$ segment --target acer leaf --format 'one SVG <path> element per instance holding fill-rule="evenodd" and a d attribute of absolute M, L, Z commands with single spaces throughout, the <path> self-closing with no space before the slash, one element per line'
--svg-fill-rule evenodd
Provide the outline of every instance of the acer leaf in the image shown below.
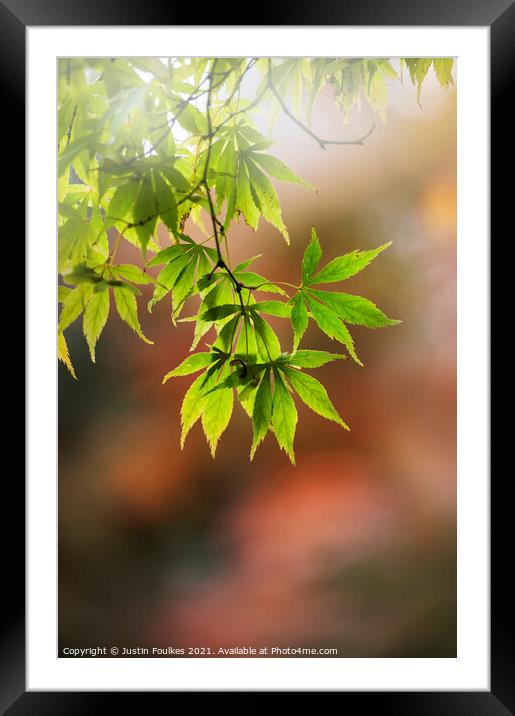
<path fill-rule="evenodd" d="M 69 355 L 69 353 L 66 341 L 64 335 L 62 331 L 58 331 L 58 359 L 62 361 L 66 366 L 68 370 L 74 379 L 77 380 L 77 377 Z"/>
<path fill-rule="evenodd" d="M 108 318 L 110 299 L 108 290 L 100 292 L 94 293 L 86 307 L 83 318 L 83 332 L 88 344 L 90 352 L 91 360 L 95 363 L 95 346 L 106 323 Z"/>
<path fill-rule="evenodd" d="M 293 464 L 295 464 L 295 459 L 293 447 L 294 438 L 298 417 L 296 408 L 293 400 L 279 371 L 274 369 L 275 384 L 272 403 L 272 421 L 274 433 L 280 448 L 284 450 Z"/>
<path fill-rule="evenodd" d="M 252 461 L 257 448 L 264 438 L 269 428 L 272 415 L 272 390 L 270 380 L 270 372 L 268 369 L 263 375 L 255 394 L 255 396 L 252 413 L 253 438 L 250 455 Z"/>
<path fill-rule="evenodd" d="M 338 316 L 338 315 L 320 303 L 308 294 L 307 299 L 311 313 L 319 328 L 332 339 L 335 339 L 345 345 L 351 356 L 359 365 L 363 365 L 357 356 L 354 348 L 354 344 L 351 336 L 345 325 Z"/>
<path fill-rule="evenodd" d="M 212 457 L 214 457 L 220 437 L 228 426 L 231 416 L 233 408 L 233 391 L 230 387 L 223 390 L 211 393 L 207 396 L 202 415 L 202 426 L 209 445 Z M 220 375 L 223 380 L 229 369 L 225 367 Z"/>
<path fill-rule="evenodd" d="M 293 368 L 285 367 L 284 372 L 291 386 L 304 403 L 316 413 L 321 416 L 337 423 L 349 431 L 349 428 L 340 417 L 329 398 L 327 392 L 322 384 L 313 377 Z"/>
<path fill-rule="evenodd" d="M 364 251 L 356 250 L 332 260 L 320 271 L 307 282 L 310 284 L 321 284 L 333 282 L 342 281 L 356 274 L 362 270 L 375 258 L 383 251 L 390 246 L 392 242 L 389 242 L 373 250 Z"/>
<path fill-rule="evenodd" d="M 184 376 L 198 371 L 208 366 L 213 361 L 214 357 L 212 353 L 196 353 L 189 356 L 176 368 L 166 374 L 162 380 L 163 384 L 170 378 L 178 376 Z"/>
<path fill-rule="evenodd" d="M 332 145 L 365 144 L 376 123 L 362 136 L 341 133 L 336 124 L 331 138 L 318 134 L 311 118 L 321 92 L 334 101 L 345 126 L 359 110 L 362 98 L 369 104 L 368 112 L 385 120 L 392 86 L 408 72 L 419 102 L 423 85 L 432 67 L 442 92 L 453 85 L 453 58 L 328 57 L 217 57 L 105 57 L 91 58 L 71 57 L 59 59 L 57 123 L 58 159 L 58 358 L 76 379 L 64 332 L 82 315 L 82 330 L 93 362 L 99 338 L 109 332 L 108 319 L 112 294 L 118 315 L 144 342 L 151 343 L 141 328 L 136 297 L 144 295 L 149 311 L 166 296 L 171 331 L 180 321 L 183 332 L 191 328 L 191 349 L 162 380 L 200 372 L 186 392 L 181 407 L 181 448 L 191 427 L 200 419 L 212 456 L 232 416 L 235 397 L 252 423 L 251 460 L 269 429 L 292 462 L 297 418 L 294 394 L 318 415 L 346 427 L 321 383 L 305 372 L 347 357 L 336 352 L 299 348 L 309 326 L 343 345 L 352 359 L 360 364 L 348 325 L 376 328 L 398 324 L 367 298 L 323 287 L 355 276 L 372 262 L 390 243 L 368 250 L 356 250 L 337 256 L 321 267 L 322 247 L 314 227 L 303 254 L 299 287 L 286 275 L 273 280 L 252 269 L 259 256 L 246 251 L 247 235 L 268 223 L 275 229 L 260 246 L 279 237 L 301 246 L 283 217 L 281 181 L 311 189 L 315 188 L 271 152 L 273 141 L 256 128 L 258 117 L 268 114 L 271 126 L 280 115 L 317 150 L 322 163 L 334 148 L 333 161 L 347 161 L 347 148 Z M 280 340 L 285 321 L 292 324 L 293 342 L 291 353 L 282 352 Z M 300 203 L 291 215 L 297 232 L 309 207 Z M 341 245 L 340 229 L 336 229 L 329 246 Z M 388 142 L 388 125 L 377 128 Z M 338 381 L 347 367 L 339 363 Z M 292 191 L 302 203 L 302 190 Z M 349 150 L 358 162 L 359 150 Z M 260 300 L 269 293 L 277 300 Z"/>
<path fill-rule="evenodd" d="M 335 354 L 324 351 L 314 350 L 298 350 L 293 354 L 285 356 L 284 361 L 296 367 L 305 368 L 318 368 L 332 361 L 346 359 L 346 356 L 341 354 Z"/>
<path fill-rule="evenodd" d="M 125 287 L 114 287 L 113 289 L 115 300 L 115 304 L 120 318 L 127 323 L 144 342 L 150 344 L 154 343 L 143 334 L 139 321 L 136 298 L 132 292 Z"/>
<path fill-rule="evenodd" d="M 294 336 L 293 345 L 293 350 L 296 351 L 305 332 L 308 326 L 309 320 L 308 313 L 305 302 L 304 297 L 302 293 L 298 293 L 291 301 L 291 319 Z"/>
<path fill-rule="evenodd" d="M 314 296 L 321 301 L 347 323 L 365 326 L 369 328 L 375 328 L 398 325 L 400 321 L 388 318 L 372 301 L 355 295 L 342 293 L 330 292 L 315 290 L 310 290 L 310 294 Z"/>
<path fill-rule="evenodd" d="M 302 264 L 302 280 L 304 284 L 308 284 L 321 259 L 322 251 L 315 229 L 313 227 L 311 234 L 311 240 L 304 253 Z"/>

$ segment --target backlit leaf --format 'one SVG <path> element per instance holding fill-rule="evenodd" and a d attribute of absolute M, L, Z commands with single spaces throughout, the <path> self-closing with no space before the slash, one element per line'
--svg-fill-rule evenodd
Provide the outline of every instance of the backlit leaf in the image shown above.
<path fill-rule="evenodd" d="M 129 264 L 120 264 L 110 268 L 111 272 L 114 277 L 123 279 L 138 284 L 151 284 L 155 282 L 153 278 L 136 266 Z"/>
<path fill-rule="evenodd" d="M 79 219 L 69 219 L 58 232 L 58 268 L 60 272 L 63 269 L 67 261 L 70 260 L 75 263 L 80 262 L 85 256 L 88 249 L 96 240 L 96 235 L 89 222 Z"/>
<path fill-rule="evenodd" d="M 132 292 L 125 287 L 116 287 L 113 288 L 116 307 L 121 319 L 129 325 L 143 341 L 149 344 L 154 344 L 142 332 L 138 316 L 136 298 Z"/>
<path fill-rule="evenodd" d="M 208 366 L 213 360 L 213 354 L 204 352 L 205 353 L 196 353 L 189 356 L 176 368 L 166 374 L 162 380 L 163 384 L 172 377 L 188 375 Z"/>
<path fill-rule="evenodd" d="M 309 284 L 315 284 L 335 282 L 344 280 L 356 274 L 366 267 L 375 257 L 391 245 L 391 241 L 373 250 L 368 250 L 364 251 L 356 250 L 342 256 L 336 258 L 329 262 L 325 267 L 309 280 Z"/>
<path fill-rule="evenodd" d="M 91 359 L 95 363 L 95 347 L 99 337 L 107 321 L 110 301 L 109 295 L 109 291 L 101 291 L 93 294 L 86 307 L 83 318 L 83 332 L 88 343 Z"/>
<path fill-rule="evenodd" d="M 77 380 L 77 377 L 69 355 L 67 344 L 64 336 L 62 331 L 58 331 L 58 359 L 62 361 L 65 364 L 73 378 Z"/>
<path fill-rule="evenodd" d="M 311 240 L 307 248 L 304 253 L 302 264 L 302 280 L 304 284 L 309 282 L 321 259 L 322 251 L 315 229 L 313 227 L 311 234 Z"/>
<path fill-rule="evenodd" d="M 276 178 L 282 181 L 294 184 L 298 184 L 306 187 L 313 188 L 313 186 L 299 177 L 281 161 L 271 155 L 259 152 L 252 152 L 251 156 L 254 161 L 260 164 L 267 173 Z"/>
<path fill-rule="evenodd" d="M 266 371 L 263 376 L 256 391 L 252 414 L 253 438 L 250 456 L 252 460 L 257 448 L 264 438 L 269 428 L 272 414 L 272 391 L 269 371 Z"/>
<path fill-rule="evenodd" d="M 202 414 L 202 425 L 204 432 L 209 444 L 212 457 L 214 457 L 219 440 L 229 423 L 231 417 L 233 406 L 233 388 L 227 388 L 223 390 L 211 393 L 207 397 L 205 405 Z M 229 370 L 226 366 L 220 375 L 220 379 L 225 378 Z"/>
<path fill-rule="evenodd" d="M 253 304 L 253 310 L 270 315 L 285 318 L 289 318 L 291 315 L 291 307 L 286 303 L 278 301 L 261 301 Z"/>
<path fill-rule="evenodd" d="M 339 316 L 343 320 L 351 324 L 366 326 L 370 328 L 374 328 L 397 325 L 400 321 L 388 318 L 373 302 L 362 297 L 350 294 L 315 290 L 310 290 L 310 294 L 315 296 Z"/>
<path fill-rule="evenodd" d="M 434 69 L 438 80 L 441 86 L 445 89 L 453 85 L 452 71 L 454 62 L 453 58 L 434 58 L 433 63 Z"/>
<path fill-rule="evenodd" d="M 155 286 L 153 295 L 148 304 L 148 310 L 151 311 L 154 305 L 165 297 L 173 287 L 184 268 L 192 260 L 192 253 L 182 253 L 182 254 L 166 266 L 158 275 L 155 281 Z"/>
<path fill-rule="evenodd" d="M 248 161 L 247 165 L 249 173 L 249 179 L 255 201 L 262 214 L 263 218 L 278 229 L 287 243 L 289 243 L 289 235 L 283 220 L 278 197 L 274 187 L 270 181 L 256 166 L 253 162 Z"/>
<path fill-rule="evenodd" d="M 185 440 L 190 430 L 200 417 L 203 411 L 207 401 L 207 396 L 203 395 L 205 389 L 214 383 L 214 374 L 208 375 L 203 373 L 194 380 L 184 397 L 181 408 L 181 450 L 184 446 Z"/>
<path fill-rule="evenodd" d="M 320 303 L 312 297 L 308 295 L 307 299 L 313 317 L 320 329 L 332 339 L 336 338 L 340 342 L 346 347 L 352 357 L 359 365 L 363 365 L 356 355 L 352 338 L 347 328 L 338 316 L 332 311 Z"/>
<path fill-rule="evenodd" d="M 288 355 L 285 359 L 285 361 L 297 367 L 306 368 L 315 368 L 320 367 L 332 361 L 346 358 L 346 356 L 341 354 L 335 354 L 324 351 L 314 350 L 297 350 L 294 354 Z"/>
<path fill-rule="evenodd" d="M 419 102 L 422 87 L 432 67 L 441 88 L 453 86 L 454 58 L 322 57 L 126 57 L 59 58 L 57 70 L 58 228 L 58 356 L 75 378 L 63 331 L 83 314 L 82 327 L 93 360 L 98 339 L 106 330 L 112 292 L 118 315 L 147 343 L 138 318 L 137 296 L 145 296 L 149 309 L 167 296 L 164 312 L 173 325 L 184 322 L 177 336 L 179 349 L 187 332 L 192 333 L 190 354 L 181 355 L 162 381 L 200 371 L 187 392 L 181 407 L 182 443 L 191 427 L 201 418 L 212 455 L 231 418 L 235 396 L 252 422 L 251 458 L 269 429 L 292 461 L 297 416 L 295 395 L 319 415 L 345 426 L 322 385 L 306 372 L 347 356 L 336 352 L 301 349 L 311 317 L 313 337 L 336 339 L 359 364 L 349 326 L 373 328 L 398 324 L 367 298 L 321 288 L 354 276 L 390 244 L 337 256 L 322 267 L 322 249 L 314 228 L 302 259 L 300 287 L 285 282 L 294 266 L 274 281 L 250 269 L 259 256 L 251 256 L 241 218 L 255 231 L 263 218 L 288 240 L 278 182 L 314 188 L 270 152 L 273 142 L 254 125 L 265 117 L 270 128 L 279 116 L 311 144 L 321 162 L 357 159 L 362 150 L 330 146 L 334 144 L 365 144 L 376 123 L 373 117 L 362 135 L 344 129 L 366 101 L 367 113 L 386 117 L 390 89 L 408 71 Z M 310 121 L 322 92 L 342 113 L 342 123 L 325 134 L 324 123 Z M 292 323 L 293 343 L 290 353 L 282 352 L 279 339 L 290 331 L 283 319 Z M 301 227 L 307 209 L 299 193 L 298 211 L 290 216 Z M 328 245 L 341 255 L 341 228 L 336 227 Z M 333 188 L 334 198 L 348 193 L 345 184 Z M 318 174 L 329 177 L 330 167 L 324 163 Z"/>
<path fill-rule="evenodd" d="M 178 277 L 172 290 L 172 297 L 174 316 L 178 316 L 183 303 L 196 289 L 194 280 L 198 256 L 194 254 Z"/>
<path fill-rule="evenodd" d="M 281 353 L 280 345 L 276 334 L 266 320 L 261 317 L 258 313 L 252 311 L 251 314 L 256 333 L 257 346 L 259 354 L 264 361 L 277 359 Z"/>
<path fill-rule="evenodd" d="M 247 224 L 256 231 L 258 225 L 260 216 L 260 212 L 252 196 L 251 187 L 247 174 L 244 168 L 242 167 L 239 172 L 237 183 L 236 201 L 237 207 L 242 213 Z"/>
<path fill-rule="evenodd" d="M 93 284 L 84 283 L 79 285 L 68 294 L 63 301 L 62 308 L 59 318 L 59 327 L 62 331 L 74 321 L 78 318 L 85 309 L 93 293 Z"/>
<path fill-rule="evenodd" d="M 316 413 L 321 416 L 337 423 L 348 430 L 348 427 L 338 414 L 331 401 L 323 385 L 317 380 L 311 376 L 298 370 L 286 367 L 284 371 L 291 386 L 304 403 Z"/>
<path fill-rule="evenodd" d="M 303 336 L 308 326 L 309 318 L 304 298 L 302 293 L 298 293 L 291 301 L 291 318 L 294 336 L 293 345 L 293 350 L 296 351 Z"/>
<path fill-rule="evenodd" d="M 294 438 L 298 416 L 294 402 L 279 372 L 276 369 L 274 372 L 275 384 L 272 405 L 272 421 L 274 433 L 280 448 L 284 450 L 293 464 L 295 464 L 295 458 L 293 448 Z"/>

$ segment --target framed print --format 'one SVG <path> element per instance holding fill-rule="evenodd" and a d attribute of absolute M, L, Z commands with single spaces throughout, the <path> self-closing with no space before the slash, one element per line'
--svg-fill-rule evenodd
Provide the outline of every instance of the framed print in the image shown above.
<path fill-rule="evenodd" d="M 27 461 L 24 502 L 21 481 L 8 481 L 8 503 L 18 518 L 5 537 L 18 559 L 12 574 L 2 642 L 2 709 L 10 713 L 99 711 L 110 694 L 169 692 L 337 692 L 346 705 L 362 698 L 388 713 L 505 714 L 515 709 L 505 567 L 500 561 L 508 539 L 505 486 L 489 479 L 490 212 L 497 222 L 509 205 L 509 185 L 496 177 L 509 158 L 500 140 L 510 134 L 501 105 L 512 87 L 514 5 L 484 8 L 398 6 L 376 12 L 372 5 L 285 18 L 278 8 L 259 26 L 218 25 L 210 10 L 203 26 L 189 26 L 180 8 L 170 15 L 156 3 L 130 5 L 121 24 L 113 3 L 93 6 L 1 4 L 5 105 L 14 116 L 5 165 L 23 170 L 23 140 L 13 128 L 26 126 L 26 206 L 13 182 L 8 213 L 16 236 L 26 215 L 27 389 Z"/>

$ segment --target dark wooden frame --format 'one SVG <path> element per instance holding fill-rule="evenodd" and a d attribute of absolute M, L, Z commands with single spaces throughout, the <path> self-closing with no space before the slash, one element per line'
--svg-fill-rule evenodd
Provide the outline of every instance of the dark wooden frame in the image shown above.
<path fill-rule="evenodd" d="M 261 3 L 255 6 L 257 15 L 253 25 L 305 25 L 474 26 L 491 27 L 491 198 L 492 236 L 506 226 L 505 247 L 512 230 L 513 181 L 511 174 L 513 123 L 507 104 L 515 89 L 515 3 L 511 0 L 374 0 L 325 0 L 311 4 Z M 511 476 L 507 469 L 491 485 L 491 691 L 449 692 L 340 692 L 334 695 L 343 702 L 337 708 L 370 709 L 372 713 L 423 716 L 504 716 L 515 713 L 515 663 L 511 591 L 509 585 L 512 534 L 508 493 Z M 121 3 L 111 0 L 0 0 L 0 89 L 3 95 L 2 114 L 7 119 L 2 150 L 6 178 L 17 187 L 24 183 L 25 70 L 26 26 L 96 25 L 190 25 L 191 7 L 162 0 L 132 0 Z M 25 692 L 25 489 L 22 474 L 9 470 L 4 473 L 3 493 L 5 509 L 1 523 L 3 553 L 15 557 L 8 571 L 4 559 L 0 639 L 0 712 L 18 716 L 24 714 L 73 714 L 110 712 L 122 696 L 130 696 L 132 707 L 152 710 L 158 693 Z M 17 236 L 24 230 L 25 202 L 21 191 L 9 196 L 9 204 L 1 210 L 3 235 Z M 4 336 L 14 335 L 23 307 L 12 300 L 14 319 L 4 318 Z M 203 18 L 206 25 L 220 21 L 219 6 L 211 4 L 201 11 L 197 5 L 195 15 Z M 245 711 L 257 712 L 264 695 L 259 693 L 245 696 Z M 19 362 L 19 349 L 11 345 L 7 347 L 12 356 L 11 363 Z M 12 419 L 12 405 L 10 401 L 3 416 Z M 217 699 L 210 698 L 209 710 L 218 710 Z M 14 184 L 13 171 L 20 174 L 18 183 Z M 15 399 L 23 405 L 21 390 Z M 18 272 L 22 264 L 17 256 Z"/>

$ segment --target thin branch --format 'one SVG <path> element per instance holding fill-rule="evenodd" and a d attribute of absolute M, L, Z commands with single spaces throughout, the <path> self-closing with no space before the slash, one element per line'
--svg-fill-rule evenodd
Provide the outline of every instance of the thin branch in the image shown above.
<path fill-rule="evenodd" d="M 212 79 L 216 62 L 215 58 L 210 75 L 210 83 L 207 100 L 206 113 L 208 128 L 208 136 L 209 140 L 203 174 L 202 182 L 205 187 L 213 229 L 218 260 L 215 266 L 224 269 L 232 282 L 237 293 L 241 307 L 242 315 L 245 315 L 245 310 L 241 293 L 243 286 L 234 275 L 224 259 L 221 250 L 220 239 L 218 233 L 219 229 L 225 238 L 225 232 L 218 219 L 216 214 L 211 196 L 207 178 L 208 174 L 212 147 L 213 130 L 211 117 Z"/>
<path fill-rule="evenodd" d="M 277 90 L 272 79 L 272 62 L 269 58 L 268 67 L 268 86 L 273 93 L 280 105 L 284 113 L 306 133 L 313 138 L 323 150 L 329 145 L 362 145 L 368 137 L 372 134 L 375 129 L 375 124 L 373 124 L 369 131 L 364 135 L 358 139 L 354 140 L 332 140 L 322 139 L 292 113 Z"/>
<path fill-rule="evenodd" d="M 122 238 L 124 238 L 123 233 L 119 231 L 111 251 L 109 254 L 106 264 L 108 266 L 112 264 L 115 258 L 116 254 L 121 242 Z"/>
<path fill-rule="evenodd" d="M 212 92 L 220 86 L 225 80 L 230 71 L 227 71 L 222 74 L 222 80 L 215 84 L 212 81 L 214 74 L 212 69 L 206 78 L 210 80 L 210 87 L 200 94 L 208 93 L 208 99 L 207 104 L 209 108 L 207 112 L 208 124 L 208 130 L 207 135 L 203 138 L 208 140 L 208 145 L 205 163 L 202 177 L 188 193 L 172 206 L 164 212 L 162 210 L 146 217 L 137 222 L 127 224 L 126 228 L 129 229 L 138 226 L 142 226 L 160 215 L 177 207 L 191 199 L 194 195 L 203 185 L 206 186 L 209 167 L 209 162 L 211 154 L 212 139 L 217 132 L 235 115 L 248 110 L 257 104 L 268 89 L 268 87 L 255 99 L 251 105 L 240 111 L 233 113 L 217 126 L 213 127 L 210 111 L 211 105 Z M 212 220 L 218 225 L 220 229 L 223 229 L 223 224 L 217 217 L 215 212 L 211 212 Z M 250 68 L 248 65 L 245 71 L 240 78 L 240 83 L 243 76 Z M 207 192 L 209 202 L 209 189 Z"/>
<path fill-rule="evenodd" d="M 66 136 L 65 134 L 66 140 L 65 149 L 67 149 L 69 145 L 71 140 L 71 136 L 78 109 L 78 105 L 74 105 L 72 115 L 67 129 Z M 60 150 L 60 142 L 58 145 L 58 153 Z"/>
<path fill-rule="evenodd" d="M 208 141 L 204 166 L 202 176 L 192 189 L 167 211 L 173 209 L 190 200 L 201 187 L 205 189 L 212 225 L 218 259 L 211 272 L 210 277 L 214 274 L 217 268 L 223 269 L 229 277 L 238 295 L 243 315 L 245 311 L 241 294 L 242 289 L 255 290 L 255 287 L 246 286 L 238 280 L 224 259 L 221 249 L 220 234 L 227 240 L 224 225 L 217 216 L 211 195 L 208 178 L 213 139 L 217 132 L 228 122 L 242 112 L 247 112 L 258 104 L 269 90 L 273 93 L 285 114 L 293 121 L 306 133 L 313 138 L 323 150 L 329 145 L 362 145 L 375 129 L 375 125 L 361 138 L 354 140 L 331 140 L 321 138 L 292 113 L 278 92 L 273 82 L 272 75 L 272 63 L 270 58 L 268 64 L 268 82 L 249 105 L 243 109 L 232 112 L 219 125 L 213 126 L 211 111 L 211 107 L 213 91 L 225 81 L 229 72 L 215 73 L 216 61 L 215 57 L 210 71 L 207 76 L 195 90 L 197 94 L 206 78 L 209 82 L 209 87 L 197 96 L 207 94 L 206 113 L 208 129 L 207 134 L 202 138 Z M 166 212 L 161 210 L 137 222 L 127 224 L 126 229 L 142 226 Z M 251 69 L 253 60 L 251 60 L 242 74 L 238 83 L 224 104 L 227 108 L 238 89 L 245 74 Z M 215 83 L 214 76 L 221 73 L 222 79 Z M 193 92 L 184 102 L 185 106 L 194 96 Z M 177 121 L 178 113 L 172 121 Z"/>
<path fill-rule="evenodd" d="M 66 143 L 66 147 L 67 149 L 70 143 L 71 137 L 71 136 L 78 109 L 78 105 L 75 105 L 73 111 L 69 126 L 67 131 L 66 138 L 67 136 Z"/>
<path fill-rule="evenodd" d="M 255 98 L 250 104 L 243 108 L 237 110 L 233 112 L 214 128 L 214 133 L 216 133 L 232 119 L 238 115 L 244 113 L 248 112 L 256 106 L 263 98 L 270 88 L 268 84 L 263 89 Z"/>
<path fill-rule="evenodd" d="M 162 143 L 173 129 L 176 123 L 183 112 L 190 103 L 199 99 L 210 91 L 207 89 L 200 91 L 200 89 L 209 76 L 205 76 L 192 93 L 187 97 L 181 100 L 178 105 L 175 115 L 165 123 L 153 128 L 151 132 L 166 126 L 166 131 L 153 143 L 150 148 L 132 157 L 122 164 L 121 168 L 130 167 L 137 161 L 144 158 L 149 155 Z M 232 70 L 228 70 L 222 73 L 222 77 L 212 89 L 216 89 L 223 84 Z M 174 98 L 167 95 L 170 99 Z"/>

